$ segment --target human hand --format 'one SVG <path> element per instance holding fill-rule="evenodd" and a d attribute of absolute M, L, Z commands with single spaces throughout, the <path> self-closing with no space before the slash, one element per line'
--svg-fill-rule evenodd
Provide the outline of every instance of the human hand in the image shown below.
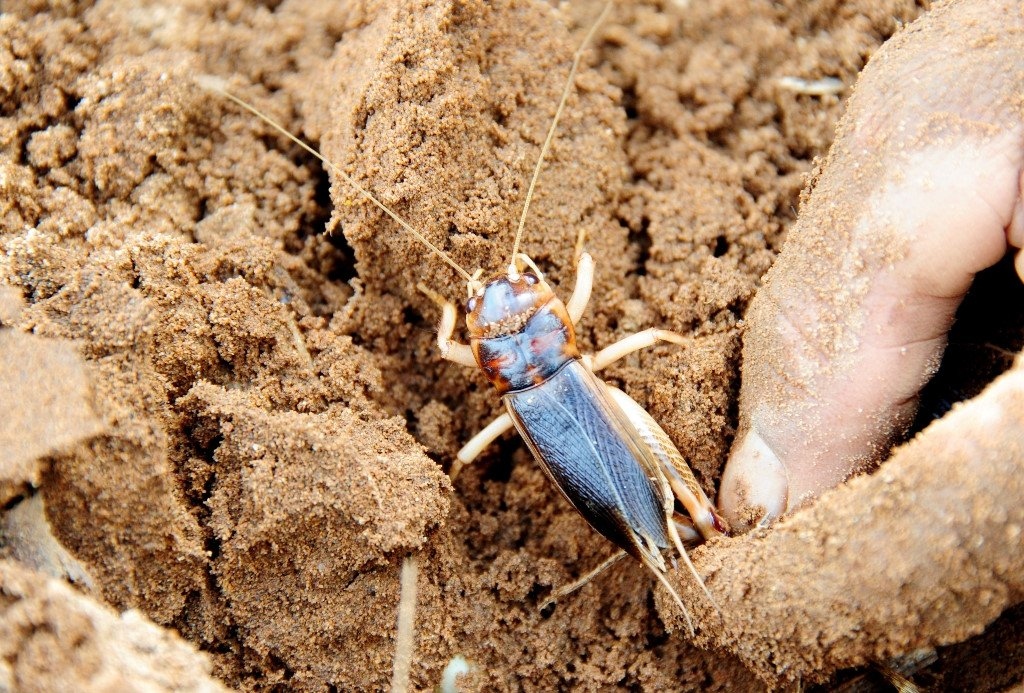
<path fill-rule="evenodd" d="M 747 314 L 739 432 L 723 476 L 719 504 L 734 528 L 772 520 L 880 459 L 913 418 L 919 390 L 936 370 L 954 314 L 977 272 L 999 261 L 1010 247 L 1024 247 L 1024 8 L 1015 0 L 951 2 L 935 8 L 928 17 L 889 41 L 864 69 L 832 147 L 781 253 Z M 1024 254 L 1017 253 L 1016 270 L 1024 279 Z"/>

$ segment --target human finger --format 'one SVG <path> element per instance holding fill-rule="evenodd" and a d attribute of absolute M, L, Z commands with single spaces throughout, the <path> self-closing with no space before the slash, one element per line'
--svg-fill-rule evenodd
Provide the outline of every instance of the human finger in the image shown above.
<path fill-rule="evenodd" d="M 975 273 L 1000 260 L 1021 225 L 1021 172 L 1024 159 L 1024 11 L 1018 2 L 955 2 L 941 5 L 886 43 L 863 71 L 829 154 L 781 254 L 748 311 L 738 435 L 721 483 L 720 504 L 728 519 L 739 527 L 777 517 L 881 458 L 912 419 L 919 390 L 937 367 L 952 318 Z"/>

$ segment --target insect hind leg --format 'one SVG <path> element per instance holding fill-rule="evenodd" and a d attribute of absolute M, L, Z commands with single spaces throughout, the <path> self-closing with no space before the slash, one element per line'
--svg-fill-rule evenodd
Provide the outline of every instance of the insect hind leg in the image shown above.
<path fill-rule="evenodd" d="M 677 512 L 673 514 L 673 521 L 677 531 L 681 538 L 684 547 L 696 547 L 706 540 L 697 529 L 690 518 Z"/>
<path fill-rule="evenodd" d="M 606 384 L 607 391 L 638 432 L 641 442 L 647 446 L 658 466 L 655 471 L 666 488 L 666 524 L 669 537 L 676 551 L 686 564 L 689 571 L 717 612 L 721 613 L 717 603 L 690 559 L 673 516 L 674 499 L 678 499 L 689 512 L 692 525 L 706 538 L 723 535 L 716 523 L 717 515 L 712 504 L 698 484 L 687 464 L 666 434 L 648 413 L 622 390 Z M 690 484 L 683 483 L 682 474 L 688 475 Z"/>
<path fill-rule="evenodd" d="M 668 521 L 668 527 L 669 533 L 678 553 L 682 558 L 695 581 L 699 586 L 717 613 L 721 616 L 721 611 L 717 602 L 706 585 L 702 577 L 692 562 L 684 546 L 674 522 Z M 688 614 L 686 619 L 690 620 Z"/>
<path fill-rule="evenodd" d="M 580 578 L 571 583 L 553 591 L 547 600 L 541 605 L 540 610 L 543 610 L 560 599 L 580 589 L 623 558 L 629 554 L 621 550 L 614 554 Z"/>

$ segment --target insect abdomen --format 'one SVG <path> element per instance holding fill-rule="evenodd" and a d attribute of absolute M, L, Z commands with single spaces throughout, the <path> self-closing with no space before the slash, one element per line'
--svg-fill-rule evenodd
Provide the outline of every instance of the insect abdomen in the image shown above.
<path fill-rule="evenodd" d="M 503 398 L 516 427 L 547 474 L 562 494 L 598 532 L 635 557 L 640 558 L 639 543 L 652 553 L 669 546 L 663 497 L 639 461 L 643 455 L 649 455 L 635 439 L 635 432 L 607 393 L 603 384 L 578 360 L 571 360 L 541 385 L 521 392 L 509 392 Z"/>

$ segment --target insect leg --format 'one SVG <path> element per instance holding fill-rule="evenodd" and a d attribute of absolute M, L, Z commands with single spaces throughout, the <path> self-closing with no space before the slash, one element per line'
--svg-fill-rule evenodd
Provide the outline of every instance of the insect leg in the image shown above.
<path fill-rule="evenodd" d="M 540 610 L 544 610 L 548 606 L 559 600 L 563 597 L 581 588 L 591 581 L 600 574 L 623 558 L 628 555 L 625 551 L 620 550 L 611 556 L 596 567 L 577 580 L 553 591 L 547 600 L 541 605 Z"/>
<path fill-rule="evenodd" d="M 693 622 L 688 610 L 686 608 L 679 595 L 668 580 L 664 570 L 660 570 L 656 567 L 643 560 L 645 566 L 652 571 L 656 578 L 661 582 L 682 612 L 686 621 L 691 638 L 695 636 L 695 630 Z M 688 555 L 686 559 L 689 564 Z M 704 586 L 702 580 L 700 585 Z"/>
<path fill-rule="evenodd" d="M 672 331 L 654 328 L 649 329 L 630 335 L 594 354 L 590 362 L 591 370 L 597 371 L 634 352 L 647 347 L 652 346 L 660 341 L 664 341 L 685 346 L 689 341 L 681 335 Z"/>
<path fill-rule="evenodd" d="M 590 299 L 593 282 L 595 264 L 593 259 L 589 253 L 582 252 L 579 257 L 576 270 L 576 283 L 572 294 L 565 305 L 573 325 L 577 324 L 585 311 Z"/>
<path fill-rule="evenodd" d="M 702 543 L 704 538 L 695 526 L 691 518 L 680 513 L 674 513 L 673 519 L 676 531 L 679 535 L 684 546 L 688 548 L 693 548 Z"/>
<path fill-rule="evenodd" d="M 437 343 L 441 356 L 446 359 L 467 367 L 478 367 L 471 346 L 458 342 L 452 338 L 457 318 L 457 311 L 454 305 L 439 294 L 420 283 L 416 287 L 442 308 L 442 315 L 437 334 Z"/>
<path fill-rule="evenodd" d="M 575 265 L 577 266 L 584 252 L 586 237 L 586 227 L 581 227 L 578 233 L 576 242 L 574 246 L 573 260 Z"/>
<path fill-rule="evenodd" d="M 454 480 L 464 466 L 470 463 L 487 447 L 501 435 L 512 428 L 513 424 L 511 416 L 506 412 L 495 419 L 465 444 L 458 453 L 449 473 L 449 477 Z"/>

